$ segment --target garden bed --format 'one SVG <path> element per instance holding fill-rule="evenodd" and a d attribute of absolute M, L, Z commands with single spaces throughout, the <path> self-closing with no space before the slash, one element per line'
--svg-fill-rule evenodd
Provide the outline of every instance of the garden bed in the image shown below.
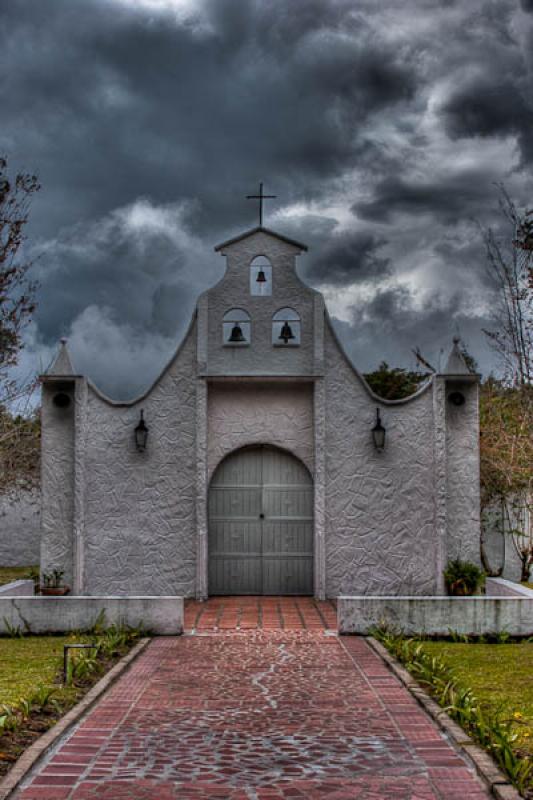
<path fill-rule="evenodd" d="M 533 757 L 533 643 L 527 642 L 502 644 L 462 643 L 439 641 L 425 641 L 424 650 L 443 659 L 451 668 L 459 682 L 470 688 L 484 710 L 490 713 L 499 713 L 512 724 L 513 733 L 517 735 L 516 748 Z"/>
<path fill-rule="evenodd" d="M 437 641 L 409 638 L 381 629 L 374 632 L 375 636 L 407 669 L 415 679 L 475 741 L 490 753 L 496 762 L 524 797 L 533 799 L 533 688 L 530 675 L 533 667 L 533 641 L 511 642 L 504 633 L 493 643 L 466 640 L 460 641 Z"/>
<path fill-rule="evenodd" d="M 0 776 L 5 775 L 25 749 L 29 746 L 83 697 L 86 693 L 139 639 L 140 630 L 121 628 L 115 626 L 105 629 L 98 626 L 93 630 L 78 635 L 62 636 L 0 637 Z M 95 649 L 75 652 L 69 659 L 70 664 L 67 685 L 63 685 L 63 645 L 75 643 L 95 643 Z"/>

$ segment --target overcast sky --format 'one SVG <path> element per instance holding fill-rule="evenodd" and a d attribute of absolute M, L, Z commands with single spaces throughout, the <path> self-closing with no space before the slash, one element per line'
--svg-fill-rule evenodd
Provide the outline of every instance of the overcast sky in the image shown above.
<path fill-rule="evenodd" d="M 43 187 L 33 204 L 28 232 L 40 286 L 38 312 L 28 337 L 23 369 L 46 368 L 59 336 L 68 336 L 76 366 L 115 397 L 129 397 L 151 382 L 171 354 L 189 321 L 197 294 L 220 278 L 224 263 L 212 246 L 257 224 L 255 206 L 244 198 L 263 181 L 267 192 L 278 195 L 267 207 L 265 225 L 309 244 L 299 263 L 300 276 L 324 293 L 340 337 L 357 366 L 366 372 L 385 358 L 392 365 L 414 367 L 411 349 L 417 346 L 436 364 L 459 333 L 485 374 L 496 366 L 481 330 L 490 326 L 495 291 L 486 275 L 484 253 L 476 223 L 501 227 L 495 183 L 503 183 L 520 208 L 533 204 L 533 0 L 148 0 L 4 0 L 0 7 L 0 153 L 6 154 L 12 168 L 38 172 Z"/>

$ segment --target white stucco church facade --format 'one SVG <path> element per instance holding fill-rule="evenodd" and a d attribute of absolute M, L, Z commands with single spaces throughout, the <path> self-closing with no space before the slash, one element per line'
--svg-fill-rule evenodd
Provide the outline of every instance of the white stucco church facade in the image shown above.
<path fill-rule="evenodd" d="M 442 571 L 448 559 L 458 557 L 478 562 L 479 524 L 479 452 L 478 385 L 454 344 L 446 367 L 409 399 L 387 402 L 375 396 L 344 352 L 331 325 L 322 295 L 299 280 L 295 263 L 307 247 L 260 225 L 214 248 L 227 261 L 223 279 L 200 296 L 188 330 L 174 356 L 150 389 L 132 403 L 110 400 L 83 375 L 76 374 L 65 341 L 42 382 L 42 571 L 63 570 L 74 595 L 181 595 L 202 598 L 217 594 L 312 594 L 319 598 L 347 595 L 443 594 Z M 374 434 L 378 409 L 385 436 L 384 447 Z"/>

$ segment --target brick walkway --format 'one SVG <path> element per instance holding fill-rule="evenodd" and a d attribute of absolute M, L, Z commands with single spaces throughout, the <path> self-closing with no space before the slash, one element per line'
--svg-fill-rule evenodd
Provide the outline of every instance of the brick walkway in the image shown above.
<path fill-rule="evenodd" d="M 246 596 L 242 597 L 214 597 L 207 602 L 185 601 L 185 629 L 198 631 L 249 630 L 255 629 L 310 630 L 336 629 L 337 625 L 335 605 L 330 601 L 321 602 L 309 597 L 291 597 Z"/>
<path fill-rule="evenodd" d="M 19 800 L 201 800 L 208 798 L 239 800 L 317 799 L 328 800 L 477 800 L 490 797 L 472 771 L 361 637 L 339 637 L 318 628 L 297 631 L 284 629 L 216 632 L 205 629 L 197 635 L 155 639 L 56 752 L 17 796 Z M 189 615 L 197 613 L 194 605 L 190 605 Z"/>

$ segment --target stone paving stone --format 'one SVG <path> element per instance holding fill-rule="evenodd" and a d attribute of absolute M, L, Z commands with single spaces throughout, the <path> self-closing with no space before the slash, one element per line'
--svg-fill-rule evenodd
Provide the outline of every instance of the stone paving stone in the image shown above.
<path fill-rule="evenodd" d="M 332 624 L 335 609 L 318 609 L 310 598 L 234 599 L 218 598 L 209 608 L 208 620 L 218 620 L 217 629 L 200 631 L 203 614 L 190 604 L 188 613 L 200 635 L 155 639 L 130 668 L 88 714 L 76 731 L 55 751 L 16 800 L 223 800 L 432 800 L 481 800 L 491 796 L 465 761 L 361 637 L 334 637 L 326 626 Z M 229 628 L 231 620 L 237 625 L 251 612 L 257 628 Z"/>
<path fill-rule="evenodd" d="M 213 631 L 261 629 L 272 630 L 317 630 L 328 629 L 337 630 L 336 608 L 331 601 L 317 601 L 310 597 L 253 597 L 214 597 L 207 602 L 198 602 L 190 599 L 185 602 L 185 630 Z"/>

